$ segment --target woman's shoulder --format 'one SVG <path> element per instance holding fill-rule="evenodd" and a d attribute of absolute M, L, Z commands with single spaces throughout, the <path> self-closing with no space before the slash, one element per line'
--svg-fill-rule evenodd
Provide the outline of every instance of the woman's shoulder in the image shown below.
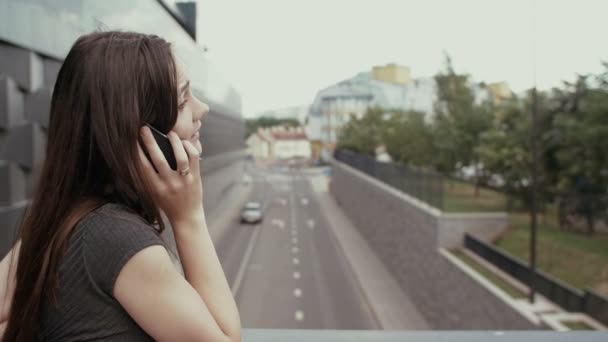
<path fill-rule="evenodd" d="M 79 224 L 76 232 L 81 235 L 82 246 L 81 251 L 87 272 L 92 273 L 92 278 L 107 294 L 112 294 L 112 289 L 117 276 L 124 265 L 132 256 L 147 247 L 158 245 L 166 246 L 159 233 L 150 225 L 145 222 L 141 217 L 118 204 L 108 203 L 88 214 Z"/>
<path fill-rule="evenodd" d="M 165 245 L 159 232 L 138 215 L 121 204 L 113 203 L 107 203 L 96 209 L 85 216 L 79 223 L 76 228 L 75 234 L 81 236 L 84 245 L 97 250 L 102 249 L 110 251 L 133 249 L 140 249 L 143 245 L 158 244 Z"/>

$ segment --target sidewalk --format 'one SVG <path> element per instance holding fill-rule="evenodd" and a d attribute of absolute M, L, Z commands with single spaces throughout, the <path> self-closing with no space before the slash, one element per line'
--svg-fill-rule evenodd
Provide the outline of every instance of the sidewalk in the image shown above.
<path fill-rule="evenodd" d="M 328 191 L 328 178 L 321 174 L 308 174 L 307 176 L 312 185 L 315 194 L 336 238 L 360 284 L 366 298 L 382 329 L 387 330 L 427 330 L 431 328 L 421 314 L 365 240 L 342 211 Z"/>

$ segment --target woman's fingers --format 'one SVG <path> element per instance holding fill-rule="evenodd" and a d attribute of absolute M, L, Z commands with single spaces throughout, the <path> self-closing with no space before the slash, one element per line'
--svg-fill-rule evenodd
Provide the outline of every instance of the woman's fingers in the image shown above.
<path fill-rule="evenodd" d="M 177 164 L 177 172 L 184 170 L 189 168 L 189 158 L 185 149 L 182 142 L 179 137 L 176 133 L 172 131 L 167 135 L 169 139 L 172 146 Z"/>
<path fill-rule="evenodd" d="M 149 178 L 153 181 L 157 181 L 159 177 L 156 171 L 150 161 L 146 156 L 142 147 L 140 143 L 138 141 L 137 145 L 139 157 L 145 173 L 145 176 Z"/>
<path fill-rule="evenodd" d="M 194 145 L 189 141 L 184 139 L 183 144 L 183 145 L 188 155 L 189 163 L 191 171 L 199 173 L 199 161 L 200 161 L 199 157 L 200 155 L 198 151 Z"/>
<path fill-rule="evenodd" d="M 153 164 L 156 169 L 160 174 L 165 176 L 172 171 L 161 150 L 154 138 L 151 131 L 148 127 L 143 127 L 140 131 L 143 142 L 146 149 L 151 159 Z"/>

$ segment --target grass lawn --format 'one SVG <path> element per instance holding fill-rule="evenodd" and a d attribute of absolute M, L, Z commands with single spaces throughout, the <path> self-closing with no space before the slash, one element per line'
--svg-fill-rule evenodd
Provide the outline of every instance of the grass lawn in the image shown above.
<path fill-rule="evenodd" d="M 561 322 L 571 330 L 595 330 L 593 327 L 581 321 L 563 321 Z"/>
<path fill-rule="evenodd" d="M 608 233 L 597 233 L 591 237 L 577 233 L 558 230 L 557 214 L 554 208 L 549 208 L 545 215 L 539 215 L 538 236 L 538 252 L 537 263 L 539 268 L 580 289 L 593 288 L 603 295 L 608 295 Z M 446 180 L 444 187 L 444 211 L 449 212 L 481 212 L 502 211 L 506 210 L 506 196 L 499 192 L 481 188 L 479 197 L 474 196 L 474 186 L 468 183 L 451 180 Z M 529 257 L 529 213 L 519 211 L 510 213 L 510 223 L 511 229 L 496 242 L 497 246 L 527 262 Z"/>
<path fill-rule="evenodd" d="M 576 287 L 583 289 L 588 287 L 593 288 L 603 294 L 608 295 L 608 234 L 601 234 L 597 233 L 591 237 L 581 234 L 558 230 L 554 217 L 550 216 L 539 220 L 538 230 L 537 263 L 539 268 Z M 525 261 L 529 261 L 529 215 L 525 213 L 510 213 L 511 229 L 497 241 L 496 245 L 513 255 Z"/>
<path fill-rule="evenodd" d="M 525 298 L 526 294 L 506 281 L 501 277 L 492 272 L 460 250 L 450 252 L 471 267 L 476 271 L 495 285 L 504 291 L 510 296 L 514 298 Z"/>
<path fill-rule="evenodd" d="M 451 180 L 446 179 L 444 185 L 444 197 L 443 199 L 444 211 L 449 212 L 498 212 L 505 211 L 506 205 L 506 198 L 502 193 L 483 188 L 480 188 L 479 196 L 475 196 L 475 187 L 468 183 Z"/>

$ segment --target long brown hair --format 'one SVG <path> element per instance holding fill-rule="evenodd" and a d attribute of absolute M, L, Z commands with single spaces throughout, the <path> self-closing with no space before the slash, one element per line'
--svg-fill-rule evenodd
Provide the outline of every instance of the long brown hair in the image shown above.
<path fill-rule="evenodd" d="M 57 304 L 58 267 L 73 228 L 84 215 L 107 202 L 121 203 L 131 209 L 160 231 L 164 229 L 160 213 L 149 194 L 148 186 L 143 178 L 137 147 L 140 127 L 147 122 L 166 133 L 176 123 L 178 107 L 176 67 L 169 43 L 157 36 L 126 32 L 97 32 L 81 36 L 73 45 L 62 66 L 55 84 L 51 104 L 46 158 L 37 187 L 19 230 L 21 246 L 17 264 L 15 290 L 5 335 L 3 341 L 35 341 L 41 321 L 41 306 L 45 297 L 53 304 Z"/>

